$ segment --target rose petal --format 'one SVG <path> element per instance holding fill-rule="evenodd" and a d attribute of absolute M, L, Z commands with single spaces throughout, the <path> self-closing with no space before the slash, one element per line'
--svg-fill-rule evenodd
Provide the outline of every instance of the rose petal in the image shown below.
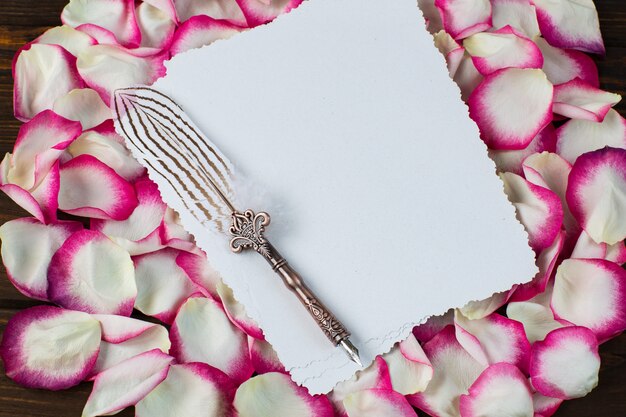
<path fill-rule="evenodd" d="M 529 235 L 530 246 L 536 251 L 540 251 L 550 246 L 554 241 L 560 231 L 563 218 L 563 212 L 560 199 L 554 192 L 531 183 L 520 176 L 510 173 L 501 173 L 500 177 L 504 183 L 504 190 L 509 199 L 516 209 L 517 217 L 524 226 Z"/>
<path fill-rule="evenodd" d="M 93 156 L 115 171 L 120 176 L 129 181 L 133 181 L 145 173 L 145 168 L 133 158 L 128 150 L 124 145 L 124 139 L 116 134 L 112 123 L 106 122 L 96 128 L 86 131 L 73 142 L 68 149 L 69 154 L 74 157 L 86 154 Z"/>
<path fill-rule="evenodd" d="M 94 24 L 111 31 L 122 45 L 130 47 L 135 47 L 139 46 L 141 39 L 141 34 L 135 18 L 135 13 L 134 0 L 91 0 L 87 2 L 80 0 L 70 0 L 69 4 L 65 6 L 61 15 L 62 22 L 73 27 L 77 27 L 83 24 Z"/>
<path fill-rule="evenodd" d="M 538 341 L 544 340 L 547 334 L 556 329 L 563 327 L 563 325 L 555 319 L 551 308 L 533 300 L 521 302 L 512 302 L 507 305 L 507 316 L 512 319 L 517 321 L 523 324 L 523 329 L 529 342 L 533 344 Z"/>
<path fill-rule="evenodd" d="M 448 33 L 456 39 L 461 39 L 469 36 L 475 33 L 481 32 L 491 27 L 491 5 L 489 0 L 435 0 L 435 5 L 439 10 L 441 15 L 444 28 Z"/>
<path fill-rule="evenodd" d="M 181 362 L 204 362 L 221 370 L 238 383 L 247 380 L 253 372 L 253 368 L 249 358 L 247 342 L 245 334 L 232 325 L 220 305 L 214 300 L 207 298 L 194 297 L 188 299 L 181 307 L 175 319 L 170 332 L 170 337 L 172 341 L 172 354 Z"/>
<path fill-rule="evenodd" d="M 414 394 L 425 390 L 433 376 L 433 368 L 430 362 L 419 343 L 412 333 L 408 338 L 397 345 L 389 352 L 382 356 L 386 363 L 387 363 L 393 391 L 405 395 Z"/>
<path fill-rule="evenodd" d="M 488 316 L 496 311 L 507 302 L 509 295 L 509 291 L 505 291 L 503 292 L 495 293 L 490 297 L 486 299 L 478 301 L 471 301 L 461 308 L 459 310 L 465 317 L 471 320 L 481 319 Z"/>
<path fill-rule="evenodd" d="M 547 417 L 551 417 L 558 409 L 563 402 L 563 399 L 554 398 L 545 396 L 539 393 L 533 393 L 533 404 L 535 412 L 535 416 Z"/>
<path fill-rule="evenodd" d="M 149 4 L 159 9 L 167 14 L 170 18 L 174 22 L 178 23 L 178 19 L 175 6 L 174 4 L 174 0 L 144 0 L 144 2 Z"/>
<path fill-rule="evenodd" d="M 44 110 L 51 109 L 56 99 L 77 88 L 82 88 L 84 84 L 77 71 L 75 57 L 62 47 L 57 45 L 35 44 L 29 44 L 19 52 L 14 62 L 13 68 L 14 90 L 13 96 L 15 117 L 22 121 L 27 121 Z"/>
<path fill-rule="evenodd" d="M 433 378 L 424 392 L 406 397 L 410 403 L 433 416 L 448 417 L 454 417 L 459 415 L 458 408 L 460 396 L 466 393 L 472 383 L 485 368 L 468 353 L 463 348 L 456 340 L 454 326 L 448 326 L 423 346 L 425 353 L 432 363 L 434 370 Z"/>
<path fill-rule="evenodd" d="M 136 16 L 138 25 L 141 32 L 141 47 L 150 47 L 160 49 L 164 49 L 169 47 L 172 41 L 176 27 L 176 24 L 168 14 L 160 9 L 151 5 L 146 2 L 142 2 L 136 9 Z"/>
<path fill-rule="evenodd" d="M 217 20 L 205 15 L 198 15 L 190 18 L 181 25 L 176 32 L 173 38 L 170 50 L 173 56 L 183 52 L 210 44 L 217 40 L 223 39 L 227 39 L 245 29 L 223 20 Z"/>
<path fill-rule="evenodd" d="M 620 265 L 626 263 L 626 246 L 624 242 L 618 242 L 613 245 L 607 245 L 607 249 L 605 259 L 616 263 Z"/>
<path fill-rule="evenodd" d="M 134 269 L 129 254 L 101 233 L 88 230 L 82 230 L 72 234 L 55 253 L 51 260 L 48 270 L 48 296 L 50 300 L 66 308 L 92 313 L 115 314 L 127 316 L 131 314 L 137 291 L 134 278 Z"/>
<path fill-rule="evenodd" d="M 418 6 L 422 13 L 426 21 L 426 26 L 429 32 L 433 34 L 438 32 L 443 29 L 443 25 L 441 15 L 438 8 L 435 5 L 435 0 L 418 0 Z"/>
<path fill-rule="evenodd" d="M 468 101 L 471 117 L 478 125 L 481 131 L 481 136 L 489 148 L 502 150 L 507 149 L 523 149 L 527 147 L 536 135 L 552 121 L 552 109 L 553 87 L 542 70 L 509 68 L 497 71 L 486 77 L 484 81 L 475 89 Z M 523 113 L 525 117 L 518 117 Z"/>
<path fill-rule="evenodd" d="M 434 34 L 435 46 L 445 57 L 451 79 L 455 77 L 465 55 L 465 50 L 454 38 L 444 31 L 442 30 Z"/>
<path fill-rule="evenodd" d="M 446 327 L 454 324 L 454 310 L 450 309 L 445 314 L 438 316 L 432 316 L 424 323 L 414 328 L 412 332 L 418 341 L 422 343 L 426 343 L 439 333 Z"/>
<path fill-rule="evenodd" d="M 156 252 L 134 257 L 135 271 L 135 278 L 137 285 L 137 296 L 134 307 L 146 315 L 153 316 L 168 324 L 172 323 L 180 306 L 193 294 L 197 291 L 196 286 L 188 278 L 184 271 L 176 263 L 176 258 L 179 252 L 172 249 L 166 249 Z"/>
<path fill-rule="evenodd" d="M 530 299 L 545 291 L 555 266 L 564 247 L 566 233 L 562 230 L 557 236 L 552 244 L 547 248 L 541 251 L 537 257 L 536 264 L 539 270 L 530 282 L 518 285 L 514 288 L 514 292 L 510 296 L 509 301 L 525 301 Z"/>
<path fill-rule="evenodd" d="M 387 416 L 410 417 L 417 417 L 416 413 L 404 396 L 392 390 L 372 389 L 365 389 L 367 390 L 358 391 L 347 396 L 343 403 L 347 412 L 350 417 L 370 417 Z"/>
<path fill-rule="evenodd" d="M 597 243 L 583 230 L 580 234 L 577 240 L 573 250 L 569 258 L 585 259 L 590 258 L 605 259 L 607 253 L 607 249 L 608 245 L 605 243 Z"/>
<path fill-rule="evenodd" d="M 557 270 L 551 304 L 556 318 L 565 320 L 579 326 L 584 326 L 592 330 L 596 335 L 599 341 L 603 342 L 620 333 L 626 329 L 626 271 L 619 266 L 612 262 L 600 259 L 568 259 L 563 261 Z"/>
<path fill-rule="evenodd" d="M 517 321 L 512 320 L 495 313 L 480 320 L 469 320 L 457 311 L 455 315 L 455 331 L 457 340 L 477 361 L 486 366 L 501 362 L 507 362 L 523 370 L 527 370 L 530 345 L 525 334 L 523 325 Z"/>
<path fill-rule="evenodd" d="M 271 345 L 264 340 L 249 337 L 248 339 L 249 351 L 252 364 L 256 373 L 261 374 L 271 372 L 276 372 L 287 373 L 285 367 L 280 361 L 275 351 Z"/>
<path fill-rule="evenodd" d="M 543 70 L 546 74 L 549 81 L 556 85 L 565 83 L 574 79 L 579 78 L 594 86 L 599 86 L 599 79 L 597 66 L 591 57 L 584 53 L 576 50 L 561 49 L 550 45 L 545 39 L 538 37 L 533 39 L 541 50 L 544 58 L 544 65 Z"/>
<path fill-rule="evenodd" d="M 346 410 L 343 402 L 345 398 L 354 393 L 364 390 L 371 389 L 392 390 L 391 381 L 387 363 L 378 355 L 370 365 L 370 366 L 361 371 L 357 371 L 351 379 L 344 381 L 338 383 L 333 390 L 329 393 L 329 397 L 334 404 L 340 417 L 349 417 Z"/>
<path fill-rule="evenodd" d="M 540 50 L 533 41 L 516 33 L 510 26 L 506 26 L 494 32 L 484 32 L 475 34 L 465 39 L 463 45 L 467 51 L 471 56 L 476 67 L 481 74 L 487 75 L 504 68 L 542 68 L 543 64 L 543 57 Z"/>
<path fill-rule="evenodd" d="M 535 5 L 540 29 L 543 36 L 550 44 L 556 47 L 577 49 L 582 51 L 603 54 L 605 50 L 599 25 L 598 15 L 593 0 L 564 0 L 560 1 L 544 0 L 530 0 Z"/>
<path fill-rule="evenodd" d="M 50 306 L 37 306 L 19 312 L 10 319 L 5 328 L 0 350 L 7 376 L 19 384 L 31 388 L 40 388 L 52 390 L 65 389 L 76 385 L 84 379 L 95 364 L 100 344 L 100 327 L 98 321 L 83 313 Z"/>
<path fill-rule="evenodd" d="M 120 45 L 114 33 L 107 29 L 101 27 L 96 24 L 85 23 L 76 27 L 77 30 L 88 35 L 96 40 L 96 44 L 105 45 Z"/>
<path fill-rule="evenodd" d="M 167 354 L 171 345 L 167 329 L 160 325 L 146 322 L 122 316 L 106 315 L 91 315 L 101 322 L 102 334 L 102 339 L 99 355 L 91 374 L 96 375 L 128 359 L 140 354 L 157 349 Z"/>
<path fill-rule="evenodd" d="M 177 14 L 180 22 L 184 22 L 193 16 L 202 15 L 206 15 L 216 19 L 226 20 L 232 23 L 242 26 L 246 24 L 245 17 L 241 9 L 235 1 L 229 0 L 216 0 L 208 2 L 201 0 L 177 0 L 175 3 Z"/>
<path fill-rule="evenodd" d="M 564 327 L 550 332 L 543 341 L 536 342 L 533 346 L 530 364 L 530 376 L 533 387 L 542 394 L 547 396 L 564 399 L 578 398 L 584 396 L 597 386 L 600 363 L 600 358 L 598 354 L 598 343 L 593 333 L 584 327 Z"/>
<path fill-rule="evenodd" d="M 89 86 L 98 92 L 105 103 L 110 103 L 112 93 L 117 89 L 139 84 L 150 85 L 166 72 L 163 62 L 166 57 L 165 53 L 142 56 L 146 54 L 136 50 L 130 51 L 114 45 L 96 45 L 87 48 L 79 55 L 76 65 L 81 76 Z"/>
<path fill-rule="evenodd" d="M 34 43 L 53 45 L 59 45 L 76 57 L 83 50 L 89 46 L 96 44 L 96 40 L 87 34 L 77 30 L 67 25 L 54 27 L 49 29 L 36 39 Z"/>
<path fill-rule="evenodd" d="M 556 131 L 553 125 L 550 123 L 537 135 L 525 149 L 519 150 L 495 150 L 489 149 L 488 152 L 491 159 L 493 159 L 499 172 L 511 172 L 515 174 L 522 175 L 522 162 L 529 156 L 535 153 L 540 153 L 545 151 L 552 152 L 556 151 Z"/>
<path fill-rule="evenodd" d="M 603 148 L 607 146 L 626 149 L 626 120 L 616 111 L 612 109 L 607 114 L 602 123 L 598 123 L 585 120 L 571 120 L 566 123 L 557 130 L 557 143 L 556 145 L 557 153 L 573 164 L 580 155 Z"/>
<path fill-rule="evenodd" d="M 53 105 L 54 112 L 70 120 L 79 121 L 84 130 L 90 129 L 98 125 L 111 118 L 111 111 L 102 100 L 96 91 L 89 89 L 76 89 L 71 91 L 66 95 L 56 99 Z"/>
<path fill-rule="evenodd" d="M 161 383 L 136 405 L 136 417 L 194 417 L 200 415 L 204 417 L 230 417 L 234 416 L 232 403 L 235 392 L 235 387 L 231 380 L 221 371 L 202 363 L 171 365 L 165 380 Z"/>
<path fill-rule="evenodd" d="M 219 282 L 217 286 L 217 292 L 226 313 L 230 320 L 242 331 L 252 337 L 258 339 L 264 339 L 263 332 L 256 323 L 256 322 L 247 316 L 244 306 L 237 301 L 234 297 L 232 290 L 222 282 Z"/>
<path fill-rule="evenodd" d="M 280 14 L 286 13 L 299 6 L 303 0 L 236 0 L 245 17 L 249 27 L 253 27 L 270 22 L 276 18 Z"/>
<path fill-rule="evenodd" d="M 554 92 L 555 92 L 553 110 L 556 113 L 569 118 L 595 121 L 602 122 L 610 109 L 616 104 L 622 100 L 620 95 L 603 91 L 577 78 L 564 84 L 556 86 Z"/>
<path fill-rule="evenodd" d="M 506 26 L 510 26 L 521 32 L 531 39 L 540 35 L 539 27 L 536 15 L 535 7 L 527 0 L 491 0 L 492 8 L 492 13 L 493 27 L 499 29 Z"/>
<path fill-rule="evenodd" d="M 469 394 L 460 396 L 460 409 L 462 417 L 477 417 L 532 416 L 534 412 L 530 386 L 526 378 L 518 368 L 508 363 L 498 363 L 490 366 L 482 373 L 469 389 Z"/>
<path fill-rule="evenodd" d="M 61 184 L 59 194 L 59 209 L 71 214 L 96 218 L 123 220 L 128 218 L 136 207 L 138 203 L 133 187 L 112 169 L 91 155 L 84 154 L 74 158 L 60 167 Z"/>
<path fill-rule="evenodd" d="M 183 269 L 191 281 L 203 289 L 205 293 L 210 295 L 217 300 L 220 297 L 218 293 L 217 286 L 221 283 L 221 279 L 218 273 L 210 266 L 204 253 L 198 254 L 182 251 L 181 251 L 176 260 L 177 265 Z"/>
<path fill-rule="evenodd" d="M 161 198 L 156 184 L 146 177 L 136 180 L 134 185 L 138 202 L 137 206 L 129 217 L 125 220 L 116 221 L 112 220 L 92 219 L 91 224 L 91 229 L 99 231 L 110 237 L 119 237 L 136 242 L 144 239 L 154 232 L 161 224 L 167 207 Z"/>
<path fill-rule="evenodd" d="M 234 401 L 234 405 L 240 417 L 333 417 L 334 413 L 331 404 L 325 396 L 310 396 L 305 388 L 296 385 L 289 376 L 281 373 L 266 373 L 252 378 L 241 384 L 237 390 Z"/>
<path fill-rule="evenodd" d="M 142 399 L 167 377 L 169 366 L 174 359 L 159 350 L 155 349 L 122 362 L 98 375 L 95 379 L 92 392 L 87 401 L 83 410 L 82 417 L 91 417 L 114 414 L 129 406 L 134 405 Z"/>
<path fill-rule="evenodd" d="M 566 197 L 568 205 L 573 215 L 586 232 L 598 243 L 604 242 L 612 245 L 626 238 L 626 224 L 623 220 L 626 215 L 626 150 L 606 147 L 580 156 L 576 161 L 569 176 L 569 180 Z"/>
<path fill-rule="evenodd" d="M 7 277 L 20 292 L 29 297 L 41 300 L 47 300 L 47 290 L 48 286 L 47 275 L 48 266 L 53 255 L 61 246 L 66 239 L 74 232 L 83 228 L 79 222 L 61 222 L 50 225 L 45 225 L 32 218 L 21 218 L 6 222 L 0 228 L 0 232 L 2 260 L 7 272 Z"/>

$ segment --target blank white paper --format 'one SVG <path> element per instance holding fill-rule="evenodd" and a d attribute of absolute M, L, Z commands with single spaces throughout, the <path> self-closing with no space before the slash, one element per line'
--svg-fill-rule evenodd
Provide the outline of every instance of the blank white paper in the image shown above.
<path fill-rule="evenodd" d="M 267 25 L 176 57 L 167 64 L 168 74 L 153 86 L 173 98 L 238 169 L 261 186 L 263 198 L 252 209 L 273 214 L 267 236 L 319 297 L 348 328 L 366 366 L 408 335 L 412 328 L 427 318 L 530 280 L 537 271 L 527 237 L 504 193 L 501 181 L 456 86 L 450 79 L 443 58 L 437 50 L 414 0 L 309 0 L 297 9 Z M 337 382 L 350 378 L 358 368 L 340 349 L 332 346 L 301 305 L 258 254 L 232 255 L 225 241 L 190 224 L 184 224 L 252 318 L 256 320 L 295 381 L 315 393 L 327 393 Z M 177 197 L 161 189 L 166 203 Z"/>

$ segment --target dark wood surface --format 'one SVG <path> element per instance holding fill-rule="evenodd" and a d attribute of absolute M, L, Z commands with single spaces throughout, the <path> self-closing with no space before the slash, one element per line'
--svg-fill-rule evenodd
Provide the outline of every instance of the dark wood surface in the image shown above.
<path fill-rule="evenodd" d="M 60 24 L 60 12 L 68 0 L 0 0 L 0 157 L 12 149 L 20 123 L 13 118 L 12 103 L 12 92 L 11 61 L 16 50 L 42 33 L 46 28 Z M 601 346 L 602 364 L 599 387 L 585 398 L 566 402 L 557 413 L 557 417 L 615 417 L 626 416 L 626 333 Z M 25 389 L 16 385 L 6 377 L 0 366 L 0 417 L 67 417 L 80 416 L 85 401 L 91 389 L 91 384 L 86 383 L 69 390 L 58 392 Z M 603 88 L 626 96 L 626 0 L 596 0 L 607 49 L 606 57 L 598 60 Z M 2 332 L 9 318 L 19 310 L 39 303 L 28 299 L 17 292 L 8 281 L 4 269 L 0 267 L 0 332 Z M 0 192 L 0 223 L 28 214 Z M 616 107 L 622 114 L 626 114 L 626 103 L 622 102 Z M 133 416 L 132 410 L 124 410 L 119 416 Z"/>

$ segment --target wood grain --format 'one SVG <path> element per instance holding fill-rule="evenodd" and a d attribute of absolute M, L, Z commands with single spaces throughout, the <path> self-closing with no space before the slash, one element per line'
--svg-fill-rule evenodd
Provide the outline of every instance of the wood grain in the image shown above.
<path fill-rule="evenodd" d="M 13 118 L 11 63 L 14 54 L 21 46 L 37 37 L 46 29 L 60 24 L 59 16 L 67 0 L 0 0 L 0 155 L 11 151 L 20 123 Z M 599 387 L 585 398 L 566 402 L 557 413 L 556 417 L 599 417 L 626 416 L 626 334 L 604 344 L 601 348 L 602 362 Z M 66 391 L 54 392 L 21 388 L 8 379 L 0 367 L 0 417 L 38 417 L 79 416 L 91 389 L 91 384 L 85 383 Z M 597 59 L 603 88 L 626 96 L 626 2 L 622 0 L 596 0 L 607 49 L 606 57 Z M 0 268 L 0 333 L 4 328 L 7 321 L 17 311 L 40 303 L 26 298 L 16 291 L 8 281 L 4 269 Z M 0 223 L 28 215 L 0 192 Z M 626 114 L 626 103 L 622 102 L 616 107 L 622 114 Z M 133 416 L 133 410 L 124 410 L 119 416 Z"/>

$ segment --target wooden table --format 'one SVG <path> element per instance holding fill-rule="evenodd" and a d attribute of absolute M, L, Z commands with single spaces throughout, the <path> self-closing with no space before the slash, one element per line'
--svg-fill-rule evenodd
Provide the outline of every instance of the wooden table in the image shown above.
<path fill-rule="evenodd" d="M 12 95 L 11 61 L 16 50 L 42 33 L 49 27 L 60 24 L 60 12 L 68 0 L 0 0 L 0 157 L 12 149 L 20 123 L 13 118 Z M 613 417 L 626 416 L 626 334 L 601 346 L 602 364 L 599 387 L 585 398 L 566 402 L 557 413 L 557 417 Z M 80 416 L 85 401 L 91 389 L 91 384 L 84 383 L 79 386 L 65 391 L 57 392 L 24 389 L 16 385 L 4 375 L 4 371 L 0 368 L 0 417 L 67 417 Z M 607 49 L 607 57 L 598 61 L 603 88 L 626 96 L 626 0 L 596 0 Z M 14 289 L 7 279 L 4 269 L 0 267 L 0 333 L 4 328 L 8 319 L 17 311 L 40 303 L 23 296 Z M 28 215 L 8 198 L 0 193 L 0 223 Z M 622 102 L 617 108 L 622 114 L 626 114 L 626 103 Z M 132 410 L 124 410 L 119 416 L 133 416 Z"/>

